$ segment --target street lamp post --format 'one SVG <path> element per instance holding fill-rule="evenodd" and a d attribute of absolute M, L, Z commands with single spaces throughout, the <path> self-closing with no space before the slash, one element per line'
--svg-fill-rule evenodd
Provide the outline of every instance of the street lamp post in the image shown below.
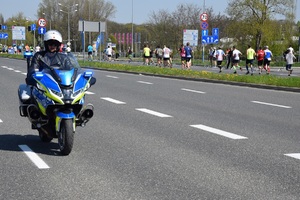
<path fill-rule="evenodd" d="M 133 31 L 133 0 L 132 1 L 132 19 L 131 30 L 132 28 L 131 33 L 132 31 L 131 36 L 131 47 L 132 53 L 134 51 L 133 42 L 134 42 L 133 39 L 134 38 Z"/>
<path fill-rule="evenodd" d="M 70 40 L 70 15 L 71 9 L 78 6 L 78 4 L 73 5 L 71 6 L 67 6 L 63 5 L 60 3 L 57 4 L 59 5 L 67 8 L 67 11 L 65 11 L 61 9 L 60 8 L 60 12 L 62 12 L 67 13 L 68 17 L 68 41 L 67 45 L 69 46 L 71 45 Z M 77 10 L 78 9 L 73 10 L 76 12 Z"/>

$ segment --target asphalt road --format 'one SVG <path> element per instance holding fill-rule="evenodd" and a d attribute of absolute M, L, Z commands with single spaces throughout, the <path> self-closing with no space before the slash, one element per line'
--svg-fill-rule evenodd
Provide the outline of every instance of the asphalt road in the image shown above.
<path fill-rule="evenodd" d="M 95 70 L 97 84 L 90 88 L 91 93 L 87 95 L 87 101 L 95 105 L 95 115 L 85 128 L 77 127 L 74 147 L 70 156 L 60 156 L 56 140 L 47 145 L 40 142 L 37 132 L 30 129 L 30 124 L 28 120 L 19 116 L 17 92 L 18 85 L 24 82 L 26 67 L 25 61 L 0 58 L 0 100 L 1 104 L 0 119 L 0 176 L 1 180 L 0 191 L 0 199 L 28 200 L 39 199 L 94 199 L 121 200 L 126 199 L 148 200 L 240 199 L 248 199 L 263 200 L 267 199 L 290 200 L 300 199 L 299 189 L 300 183 L 300 149 L 299 120 L 300 114 L 299 93 L 288 92 L 182 80 L 167 79 L 156 77 L 101 71 Z M 25 153 L 24 148 L 31 148 L 29 157 Z"/>

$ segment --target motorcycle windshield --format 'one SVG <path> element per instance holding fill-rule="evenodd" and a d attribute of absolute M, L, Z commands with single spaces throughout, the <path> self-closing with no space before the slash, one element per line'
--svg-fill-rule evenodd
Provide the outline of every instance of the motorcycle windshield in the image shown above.
<path fill-rule="evenodd" d="M 66 70 L 54 69 L 57 75 L 59 76 L 60 80 L 60 84 L 67 86 L 71 85 L 72 83 L 72 78 L 74 75 L 74 71 L 75 71 L 73 67 L 72 69 L 68 70 Z"/>

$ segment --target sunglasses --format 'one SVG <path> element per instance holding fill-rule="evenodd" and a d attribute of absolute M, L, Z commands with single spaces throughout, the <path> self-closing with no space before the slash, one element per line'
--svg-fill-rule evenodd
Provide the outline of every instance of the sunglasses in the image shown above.
<path fill-rule="evenodd" d="M 48 44 L 48 46 L 59 46 L 60 45 L 59 42 L 55 41 L 49 41 Z"/>

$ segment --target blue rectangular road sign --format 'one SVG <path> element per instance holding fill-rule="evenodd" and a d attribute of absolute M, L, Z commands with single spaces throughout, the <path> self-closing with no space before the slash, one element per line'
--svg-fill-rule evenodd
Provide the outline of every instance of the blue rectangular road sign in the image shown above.
<path fill-rule="evenodd" d="M 44 27 L 38 27 L 38 34 L 45 34 L 46 32 L 46 28 Z"/>
<path fill-rule="evenodd" d="M 36 24 L 31 24 L 31 30 L 34 31 L 36 30 Z"/>
<path fill-rule="evenodd" d="M 219 41 L 219 37 L 217 36 L 207 35 L 209 36 L 202 36 L 202 44 L 217 44 Z"/>
<path fill-rule="evenodd" d="M 7 28 L 7 26 L 5 25 L 1 25 L 1 29 L 4 30 L 8 29 Z"/>
<path fill-rule="evenodd" d="M 219 28 L 213 28 L 212 31 L 212 35 L 217 36 L 219 35 Z"/>
<path fill-rule="evenodd" d="M 202 30 L 202 36 L 208 36 L 209 31 L 207 30 Z"/>
<path fill-rule="evenodd" d="M 219 42 L 219 36 L 217 35 L 213 35 L 213 43 L 216 44 Z"/>
<path fill-rule="evenodd" d="M 8 33 L 5 33 L 1 32 L 0 35 L 0 39 L 8 39 Z"/>
<path fill-rule="evenodd" d="M 208 35 L 209 31 L 208 33 L 208 30 L 202 30 L 202 44 L 217 44 L 219 41 L 219 28 L 213 28 L 212 31 L 212 35 Z"/>

